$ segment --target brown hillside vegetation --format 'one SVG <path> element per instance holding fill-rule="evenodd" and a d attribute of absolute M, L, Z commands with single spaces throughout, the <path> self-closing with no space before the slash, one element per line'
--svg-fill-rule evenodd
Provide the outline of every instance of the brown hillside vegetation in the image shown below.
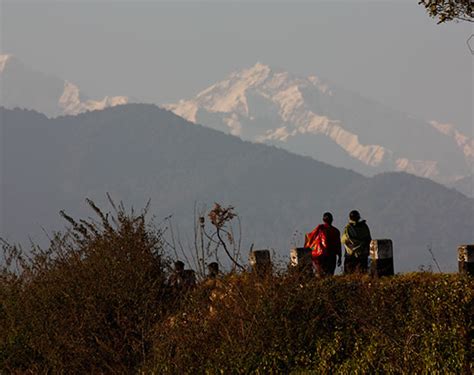
<path fill-rule="evenodd" d="M 76 221 L 64 214 L 70 225 L 69 232 L 55 236 L 47 250 L 37 249 L 28 259 L 16 247 L 4 245 L 5 263 L 0 278 L 0 373 L 217 373 L 282 372 L 349 373 L 357 370 L 362 373 L 468 373 L 472 371 L 474 279 L 452 274 L 415 273 L 373 280 L 367 276 L 335 277 L 321 280 L 307 279 L 288 271 L 280 271 L 261 279 L 249 272 L 228 274 L 217 280 L 203 280 L 191 291 L 178 293 L 166 285 L 169 270 L 162 231 L 146 224 L 145 213 L 128 213 L 121 207 L 115 207 L 115 215 L 105 215 L 90 202 L 99 220 Z"/>
<path fill-rule="evenodd" d="M 437 275 L 421 273 L 376 280 L 365 277 L 336 277 L 320 281 L 314 280 L 302 283 L 288 275 L 274 276 L 260 282 L 250 275 L 227 276 L 221 287 L 222 297 L 213 302 L 207 302 L 209 293 L 204 286 L 188 297 L 188 305 L 170 319 L 162 322 L 155 328 L 154 349 L 143 369 L 156 373 L 204 372 L 219 373 L 280 372 L 284 373 L 301 370 L 317 373 L 389 373 L 469 373 L 473 370 L 472 353 L 473 280 L 454 275 Z"/>

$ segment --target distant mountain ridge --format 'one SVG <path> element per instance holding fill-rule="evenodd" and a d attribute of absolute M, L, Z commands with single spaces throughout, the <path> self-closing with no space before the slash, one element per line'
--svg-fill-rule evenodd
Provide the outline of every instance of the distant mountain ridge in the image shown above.
<path fill-rule="evenodd" d="M 253 67 L 232 73 L 228 78 L 204 90 L 194 98 L 164 106 L 187 120 L 238 136 L 245 140 L 275 145 L 297 154 L 309 156 L 336 166 L 349 168 L 368 176 L 387 171 L 402 171 L 434 180 L 474 197 L 472 182 L 474 166 L 474 139 L 459 131 L 454 125 L 416 119 L 328 83 L 315 76 L 299 77 L 279 69 L 274 69 L 267 65 L 258 63 Z M 34 109 L 51 117 L 70 115 L 121 105 L 135 101 L 126 96 L 114 96 L 93 100 L 84 95 L 78 86 L 72 82 L 38 72 L 28 67 L 13 55 L 0 55 L 0 105 L 10 108 Z"/>
<path fill-rule="evenodd" d="M 359 172 L 372 175 L 384 171 L 402 171 L 450 184 L 470 174 L 474 165 L 474 139 L 459 132 L 453 125 L 419 120 L 329 84 L 315 76 L 299 77 L 257 62 L 253 67 L 232 73 L 229 77 L 200 92 L 196 97 L 165 106 L 170 110 L 192 122 L 204 124 L 240 137 L 244 139 L 276 145 L 296 153 L 310 156 L 333 165 L 348 167 Z"/>
<path fill-rule="evenodd" d="M 472 175 L 466 177 L 455 182 L 452 187 L 469 197 L 474 197 L 474 176 Z"/>
<path fill-rule="evenodd" d="M 81 93 L 79 87 L 73 83 L 51 75 L 47 75 L 36 71 L 30 68 L 13 55 L 5 54 L 0 54 L 0 105 L 11 109 L 16 107 L 35 110 L 45 114 L 50 117 L 55 117 L 61 115 L 75 115 L 87 111 L 98 110 L 128 103 L 130 101 L 128 97 L 124 96 L 116 96 L 108 97 L 98 100 L 90 99 Z"/>
<path fill-rule="evenodd" d="M 150 197 L 153 211 L 158 221 L 171 214 L 179 227 L 182 240 L 192 242 L 192 216 L 195 203 L 211 205 L 215 202 L 234 205 L 242 221 L 244 255 L 252 243 L 258 248 L 273 248 L 280 257 L 287 257 L 291 246 L 302 245 L 302 235 L 320 222 L 322 213 L 328 210 L 334 213 L 336 227 L 342 228 L 351 209 L 358 208 L 368 223 L 375 238 L 391 238 L 395 243 L 396 271 L 415 269 L 421 264 L 430 265 L 431 256 L 426 249 L 430 244 L 444 270 L 453 270 L 456 265 L 456 246 L 465 242 L 472 243 L 472 230 L 474 226 L 474 201 L 457 192 L 426 179 L 403 173 L 385 173 L 369 178 L 343 168 L 338 168 L 270 146 L 251 143 L 186 121 L 170 112 L 151 105 L 129 104 L 103 110 L 51 119 L 33 111 L 0 109 L 0 132 L 4 138 L 1 155 L 2 176 L 1 185 L 2 216 L 0 234 L 13 241 L 25 240 L 29 234 L 35 240 L 43 237 L 41 228 L 52 230 L 64 226 L 57 212 L 62 208 L 74 216 L 82 217 L 91 214 L 85 210 L 84 199 L 88 196 L 104 208 L 106 192 L 127 204 L 140 209 Z"/>

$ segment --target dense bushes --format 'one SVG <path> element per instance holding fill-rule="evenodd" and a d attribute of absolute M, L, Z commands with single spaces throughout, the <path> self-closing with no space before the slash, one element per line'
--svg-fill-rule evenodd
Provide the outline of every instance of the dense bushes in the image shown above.
<path fill-rule="evenodd" d="M 44 373 L 52 371 L 63 373 L 118 372 L 130 372 L 143 362 L 151 344 L 150 335 L 153 325 L 158 322 L 169 304 L 165 286 L 166 277 L 162 249 L 162 234 L 148 227 L 145 223 L 144 213 L 127 215 L 123 207 L 119 207 L 113 217 L 106 216 L 91 203 L 99 216 L 99 220 L 76 221 L 64 214 L 72 229 L 64 236 L 57 234 L 47 250 L 35 249 L 33 257 L 29 261 L 15 248 L 6 246 L 4 252 L 11 253 L 10 266 L 3 270 L 0 288 L 0 371 Z M 12 261 L 21 269 L 14 272 Z"/>
<path fill-rule="evenodd" d="M 90 202 L 100 220 L 76 221 L 64 214 L 71 227 L 66 235 L 56 235 L 47 250 L 36 249 L 28 260 L 14 247 L 6 246 L 7 264 L 0 274 L 0 373 L 23 373 L 227 373 L 312 371 L 316 373 L 424 373 L 468 373 L 472 370 L 474 295 L 474 279 L 462 276 L 422 273 L 375 279 L 364 276 L 337 277 L 320 280 L 306 279 L 290 272 L 283 272 L 261 279 L 248 272 L 225 275 L 221 279 L 203 281 L 192 291 L 178 295 L 166 286 L 167 270 L 162 232 L 145 225 L 145 214 L 126 214 L 122 206 L 115 210 L 115 216 L 106 216 Z"/>
<path fill-rule="evenodd" d="M 189 300 L 188 307 L 176 315 L 171 326 L 169 321 L 162 322 L 156 329 L 154 352 L 144 369 L 158 373 L 205 372 L 219 373 L 240 372 L 285 372 L 303 370 L 318 373 L 350 373 L 357 370 L 361 373 L 429 373 L 433 372 L 454 373 L 468 372 L 472 365 L 470 355 L 472 351 L 473 280 L 455 275 L 437 275 L 422 273 L 375 280 L 367 277 L 340 277 L 302 282 L 288 275 L 272 277 L 260 282 L 250 275 L 229 276 L 213 291 L 222 297 L 206 304 L 204 290 L 198 290 Z"/>

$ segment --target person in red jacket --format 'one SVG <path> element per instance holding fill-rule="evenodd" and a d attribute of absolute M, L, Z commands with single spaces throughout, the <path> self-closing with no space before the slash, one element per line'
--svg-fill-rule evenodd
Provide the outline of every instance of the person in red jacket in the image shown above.
<path fill-rule="evenodd" d="M 341 249 L 340 232 L 336 227 L 332 226 L 333 218 L 332 214 L 329 211 L 323 214 L 323 224 L 318 225 L 313 231 L 306 236 L 305 247 L 310 247 L 312 251 L 313 267 L 317 276 L 320 277 L 334 275 L 336 265 L 341 266 Z"/>

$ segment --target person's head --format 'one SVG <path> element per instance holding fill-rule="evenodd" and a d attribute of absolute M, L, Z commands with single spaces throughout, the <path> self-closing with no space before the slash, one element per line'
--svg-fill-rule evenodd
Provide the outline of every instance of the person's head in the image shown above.
<path fill-rule="evenodd" d="M 218 275 L 219 271 L 219 266 L 217 262 L 213 262 L 208 265 L 208 269 L 209 277 L 215 277 Z"/>
<path fill-rule="evenodd" d="M 357 223 L 360 219 L 361 218 L 360 214 L 357 210 L 353 210 L 349 213 L 349 217 L 350 221 L 356 222 Z"/>
<path fill-rule="evenodd" d="M 323 219 L 322 217 L 323 222 L 328 224 L 332 224 L 333 220 L 333 217 L 331 213 L 329 212 L 325 212 L 323 215 Z"/>
<path fill-rule="evenodd" d="M 185 266 L 183 262 L 178 260 L 174 264 L 174 268 L 176 272 L 183 272 L 184 270 L 184 266 Z"/>

